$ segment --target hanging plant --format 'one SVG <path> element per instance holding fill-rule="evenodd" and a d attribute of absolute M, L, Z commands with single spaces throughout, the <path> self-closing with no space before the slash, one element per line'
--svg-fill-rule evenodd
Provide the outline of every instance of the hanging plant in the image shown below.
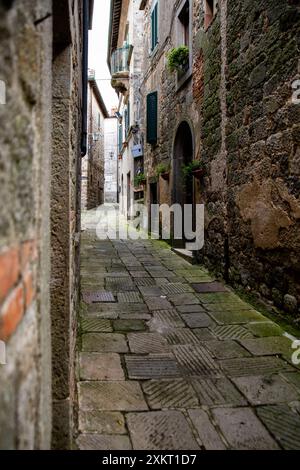
<path fill-rule="evenodd" d="M 156 171 L 157 178 L 158 177 L 162 176 L 162 179 L 167 180 L 165 181 L 169 180 L 169 175 L 170 169 L 169 165 L 166 165 L 162 163 L 161 163 L 157 166 Z"/>
<path fill-rule="evenodd" d="M 180 46 L 176 48 L 173 48 L 167 55 L 168 63 L 168 67 L 170 72 L 176 71 L 181 72 L 187 69 L 187 68 L 189 64 L 189 48 L 186 46 Z"/>
<path fill-rule="evenodd" d="M 134 181 L 134 185 L 135 187 L 139 187 L 145 184 L 146 180 L 146 177 L 144 173 L 142 173 L 140 174 L 135 176 Z"/>
<path fill-rule="evenodd" d="M 182 170 L 183 178 L 185 183 L 193 176 L 198 179 L 204 175 L 204 167 L 202 162 L 198 160 L 193 160 L 193 161 L 188 164 L 189 165 L 184 165 L 182 166 Z"/>

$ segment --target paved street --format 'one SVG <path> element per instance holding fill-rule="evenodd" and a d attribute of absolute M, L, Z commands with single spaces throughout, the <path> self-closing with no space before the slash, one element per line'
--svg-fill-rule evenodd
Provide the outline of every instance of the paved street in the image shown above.
<path fill-rule="evenodd" d="M 79 353 L 78 372 L 79 429 L 76 443 L 79 449 L 125 450 L 130 449 L 157 450 L 240 449 L 300 449 L 300 371 L 292 363 L 292 342 L 278 326 L 214 280 L 203 268 L 191 265 L 174 253 L 163 242 L 147 240 L 99 240 L 96 236 L 95 210 L 84 215 L 82 239 L 82 298 L 78 344 Z"/>

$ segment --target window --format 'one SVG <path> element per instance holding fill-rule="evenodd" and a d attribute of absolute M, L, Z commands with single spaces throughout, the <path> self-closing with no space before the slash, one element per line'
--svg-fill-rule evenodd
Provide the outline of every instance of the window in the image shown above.
<path fill-rule="evenodd" d="M 158 2 L 157 2 L 154 7 L 151 14 L 151 52 L 154 51 L 154 50 L 158 43 Z"/>
<path fill-rule="evenodd" d="M 180 31 L 180 35 L 181 37 L 179 39 L 180 45 L 184 45 L 188 47 L 190 46 L 190 11 L 189 0 L 187 0 L 184 5 L 178 16 Z"/>
<path fill-rule="evenodd" d="M 205 0 L 205 11 L 204 24 L 204 28 L 207 29 L 210 25 L 216 13 L 216 10 L 217 0 Z"/>
<path fill-rule="evenodd" d="M 127 138 L 128 133 L 130 129 L 130 104 L 128 101 L 128 104 L 126 108 L 124 113 L 125 127 L 125 135 Z"/>
<path fill-rule="evenodd" d="M 123 127 L 121 123 L 119 124 L 118 135 L 118 144 L 119 154 L 121 154 L 123 142 Z"/>
<path fill-rule="evenodd" d="M 158 96 L 157 92 L 154 92 L 147 95 L 147 143 L 151 144 L 153 145 L 157 143 L 157 131 L 158 109 Z"/>

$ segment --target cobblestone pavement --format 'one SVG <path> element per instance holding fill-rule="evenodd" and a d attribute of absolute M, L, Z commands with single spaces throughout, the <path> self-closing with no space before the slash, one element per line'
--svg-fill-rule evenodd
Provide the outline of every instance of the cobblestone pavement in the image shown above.
<path fill-rule="evenodd" d="M 79 424 L 76 444 L 79 449 L 122 450 L 133 449 L 146 450 L 253 449 L 300 449 L 300 369 L 292 364 L 292 344 L 280 327 L 256 311 L 231 291 L 221 288 L 203 268 L 189 264 L 160 242 L 147 240 L 97 240 L 94 219 L 90 211 L 82 237 L 82 291 L 83 299 L 80 318 L 78 377 Z"/>

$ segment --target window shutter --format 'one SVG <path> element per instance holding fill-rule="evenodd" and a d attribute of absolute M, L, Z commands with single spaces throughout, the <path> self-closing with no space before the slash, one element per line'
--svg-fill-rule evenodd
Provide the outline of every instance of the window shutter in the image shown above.
<path fill-rule="evenodd" d="M 154 48 L 158 43 L 158 3 L 157 3 L 154 9 L 154 16 L 155 30 L 155 34 L 154 36 L 155 40 L 155 44 Z"/>
<path fill-rule="evenodd" d="M 154 8 L 151 15 L 151 50 L 153 51 L 158 43 L 158 3 L 157 3 Z"/>
<path fill-rule="evenodd" d="M 157 143 L 157 135 L 158 101 L 158 92 L 154 92 L 147 95 L 147 143 L 153 144 Z"/>
<path fill-rule="evenodd" d="M 119 154 L 121 154 L 123 139 L 123 133 L 122 124 L 119 124 L 119 134 L 118 138 L 119 148 Z"/>

